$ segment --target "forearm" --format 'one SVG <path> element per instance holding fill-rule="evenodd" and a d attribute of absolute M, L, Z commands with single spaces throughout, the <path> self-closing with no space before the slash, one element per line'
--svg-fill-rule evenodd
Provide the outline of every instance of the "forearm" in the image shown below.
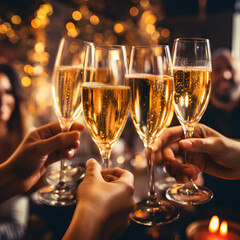
<path fill-rule="evenodd" d="M 63 240 L 73 240 L 77 239 L 86 240 L 101 240 L 102 232 L 102 225 L 104 224 L 104 220 L 102 216 L 103 215 L 98 213 L 95 208 L 90 208 L 92 207 L 88 205 L 88 203 L 84 204 L 79 202 L 76 207 L 72 220 L 63 238 Z M 98 210 L 101 211 L 101 209 Z"/>
<path fill-rule="evenodd" d="M 16 195 L 24 192 L 23 187 L 20 180 L 17 177 L 11 169 L 7 161 L 2 164 L 0 164 L 0 202 L 4 201 Z"/>

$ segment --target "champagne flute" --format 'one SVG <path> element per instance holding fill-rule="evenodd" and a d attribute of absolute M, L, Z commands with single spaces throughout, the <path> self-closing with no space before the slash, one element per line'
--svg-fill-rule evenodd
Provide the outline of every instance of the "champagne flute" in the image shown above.
<path fill-rule="evenodd" d="M 98 147 L 100 152 L 104 168 L 109 168 L 110 164 L 110 157 L 113 145 L 119 138 L 125 125 L 127 119 L 129 102 L 129 96 L 130 88 L 125 83 L 125 76 L 127 72 L 127 63 L 126 50 L 124 46 L 118 46 L 99 46 L 95 48 L 95 58 L 93 66 L 94 73 L 90 75 L 86 82 L 83 83 L 82 88 L 82 94 L 83 112 L 86 124 L 92 138 Z"/>
<path fill-rule="evenodd" d="M 175 39 L 173 47 L 173 61 L 174 83 L 174 102 L 175 112 L 179 121 L 183 128 L 185 138 L 191 138 L 193 134 L 195 125 L 199 122 L 207 106 L 209 99 L 211 87 L 211 73 L 212 69 L 211 64 L 211 59 L 210 44 L 208 39 L 198 38 L 178 38 L 180 39 Z M 166 192 L 166 197 L 170 200 L 187 205 L 195 205 L 207 202 L 213 197 L 212 191 L 203 186 L 197 186 L 191 178 L 186 184 L 178 184 L 169 188 Z M 191 163 L 191 155 L 185 151 L 185 163 Z"/>
<path fill-rule="evenodd" d="M 80 67 L 82 70 L 81 75 L 78 75 L 80 82 L 86 81 L 82 78 L 86 78 L 88 71 L 83 68 L 83 64 L 88 65 L 92 60 L 92 56 L 94 52 L 94 44 L 90 42 L 79 40 L 81 39 L 73 39 L 69 38 L 65 42 L 62 51 L 67 51 L 64 55 L 64 60 L 62 57 L 60 65 L 63 66 L 68 66 L 72 63 L 72 68 L 76 68 Z M 72 167 L 70 161 L 66 159 L 62 168 L 58 169 L 52 168 L 53 164 L 49 169 L 46 175 L 46 179 L 49 184 L 54 184 L 58 183 L 60 171 L 62 171 L 64 175 L 65 182 L 73 182 L 82 179 L 85 175 L 85 171 L 83 167 L 77 166 Z M 82 105 L 80 101 L 80 107 L 76 113 L 74 120 L 78 118 L 82 111 Z M 79 89 L 75 90 L 80 94 Z M 86 57 L 85 59 L 85 53 L 87 50 Z M 82 100 L 79 97 L 78 101 Z M 84 64 L 84 60 L 86 61 Z"/>
<path fill-rule="evenodd" d="M 59 121 L 61 128 L 63 132 L 69 131 L 73 123 L 79 116 L 82 110 L 81 93 L 81 87 L 83 79 L 85 58 L 86 54 L 88 51 L 89 46 L 78 39 L 71 38 L 66 36 L 61 39 L 55 63 L 53 76 L 52 79 L 52 88 L 55 111 Z M 65 159 L 61 159 L 61 166 L 58 183 L 54 185 L 47 186 L 39 190 L 39 200 L 46 204 L 57 206 L 63 206 L 75 204 L 76 186 L 73 184 L 67 184 L 64 173 L 65 167 Z"/>
<path fill-rule="evenodd" d="M 128 80 L 130 87 L 130 113 L 137 132 L 143 142 L 148 166 L 149 178 L 149 190 L 147 200 L 139 202 L 130 214 L 130 218 L 137 223 L 145 225 L 163 225 L 171 222 L 175 220 L 180 216 L 177 208 L 169 202 L 165 201 L 158 201 L 155 189 L 154 171 L 153 146 L 157 138 L 159 137 L 166 125 L 172 108 L 173 89 L 172 66 L 169 48 L 167 45 L 159 46 L 161 45 L 149 46 L 133 46 L 131 50 Z"/>

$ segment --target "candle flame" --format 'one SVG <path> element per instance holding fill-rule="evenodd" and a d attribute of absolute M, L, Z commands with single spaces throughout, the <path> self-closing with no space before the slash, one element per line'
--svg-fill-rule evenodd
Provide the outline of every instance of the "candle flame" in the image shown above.
<path fill-rule="evenodd" d="M 214 215 L 211 219 L 209 225 L 209 227 L 208 228 L 211 233 L 214 233 L 218 231 L 219 227 L 219 220 L 218 216 Z"/>
<path fill-rule="evenodd" d="M 228 231 L 228 226 L 227 221 L 222 221 L 222 222 L 220 226 L 220 230 L 219 228 L 220 235 L 225 236 L 227 235 Z"/>
<path fill-rule="evenodd" d="M 211 219 L 208 227 L 209 231 L 209 232 L 214 233 L 216 233 L 218 231 L 221 236 L 226 236 L 228 232 L 228 226 L 227 221 L 221 221 L 223 222 L 221 224 L 219 229 L 219 220 L 218 216 L 214 215 Z"/>

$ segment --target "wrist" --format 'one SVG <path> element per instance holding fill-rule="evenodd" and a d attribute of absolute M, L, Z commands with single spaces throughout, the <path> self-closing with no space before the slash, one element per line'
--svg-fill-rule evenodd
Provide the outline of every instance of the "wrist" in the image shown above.
<path fill-rule="evenodd" d="M 1 194 L 0 197 L 0 202 L 3 201 L 4 201 L 18 194 L 23 192 L 23 188 L 21 184 L 21 182 L 14 173 L 13 169 L 11 167 L 10 161 L 8 160 L 1 164 L 0 165 L 0 175 L 1 177 L 0 182 L 0 186 L 1 192 L 4 192 L 4 194 Z"/>
<path fill-rule="evenodd" d="M 73 239 L 92 240 L 92 239 L 97 240 L 102 240 L 103 229 L 104 223 L 106 219 L 100 208 L 97 206 L 92 206 L 90 202 L 84 201 L 79 200 L 76 206 L 72 220 L 68 229 L 65 235 L 64 236 L 63 240 L 69 239 Z"/>

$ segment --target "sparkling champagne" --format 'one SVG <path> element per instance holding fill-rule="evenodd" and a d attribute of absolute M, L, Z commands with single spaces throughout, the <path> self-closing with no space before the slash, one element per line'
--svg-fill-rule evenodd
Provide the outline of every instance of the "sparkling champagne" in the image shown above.
<path fill-rule="evenodd" d="M 177 116 L 179 120 L 182 124 L 189 124 L 189 125 L 197 123 L 201 118 L 208 104 L 211 86 L 211 70 L 209 69 L 198 67 L 199 68 L 193 67 L 187 67 L 183 68 L 175 68 L 173 72 L 174 72 L 174 99 L 175 111 Z"/>
<path fill-rule="evenodd" d="M 88 70 L 84 72 L 82 68 L 73 66 L 60 66 L 55 69 L 54 73 L 53 96 L 56 111 L 58 117 L 68 119 L 76 119 L 80 114 L 82 110 L 81 95 L 81 87 L 83 80 L 84 82 L 83 76 L 88 77 L 90 76 L 92 71 Z"/>
<path fill-rule="evenodd" d="M 130 88 L 127 86 L 115 85 L 108 85 L 97 82 L 89 82 L 82 85 L 82 93 L 83 111 L 86 123 L 93 139 L 97 144 L 101 144 L 110 145 L 117 141 L 121 134 L 127 118 L 128 113 L 129 99 L 129 94 Z"/>
<path fill-rule="evenodd" d="M 144 142 L 148 141 L 153 142 L 160 134 L 164 128 L 166 124 L 170 114 L 172 107 L 173 83 L 173 79 L 169 76 L 165 76 L 161 77 L 156 75 L 144 74 L 135 74 L 129 76 L 129 81 L 131 89 L 130 94 L 130 111 L 133 122 L 136 128 L 139 135 Z"/>

